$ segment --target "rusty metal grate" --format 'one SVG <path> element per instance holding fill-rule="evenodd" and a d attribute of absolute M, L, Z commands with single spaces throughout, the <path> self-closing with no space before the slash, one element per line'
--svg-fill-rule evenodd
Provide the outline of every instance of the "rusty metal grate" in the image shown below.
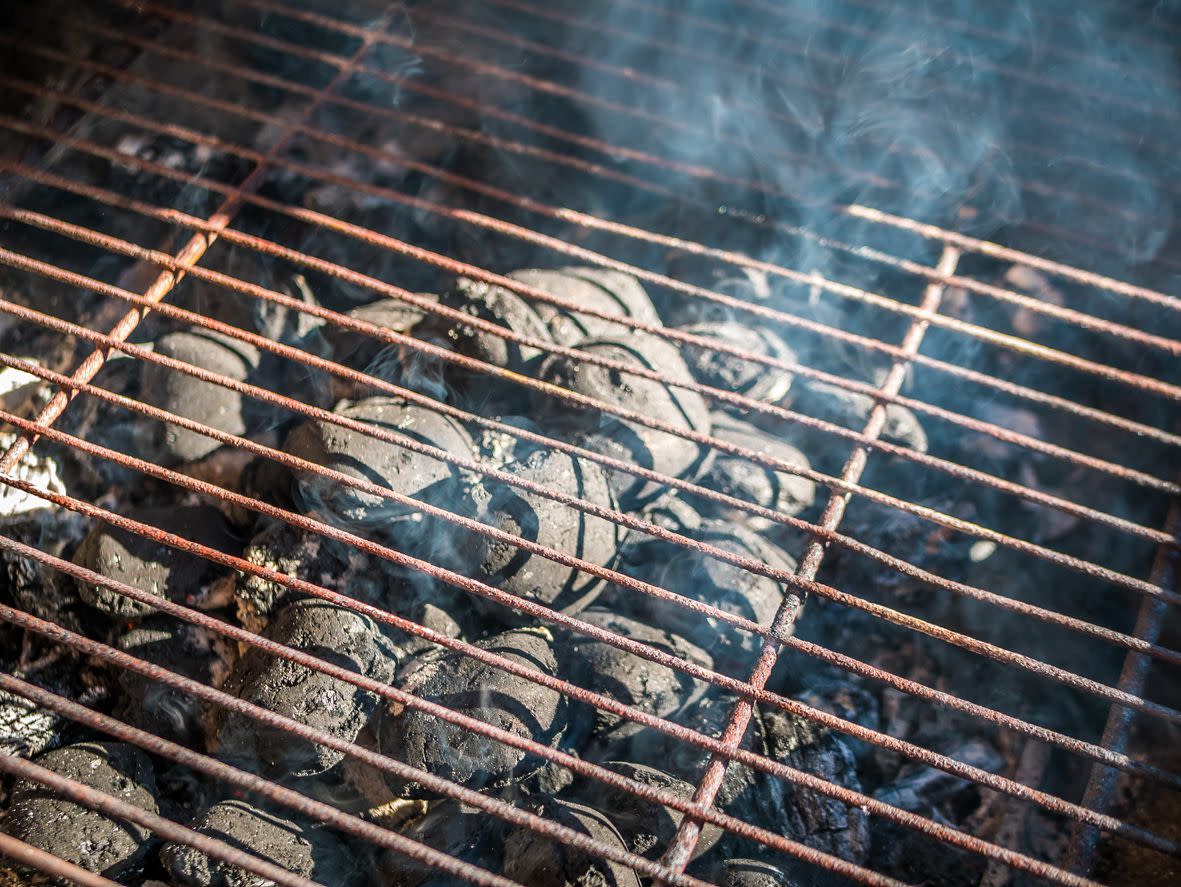
<path fill-rule="evenodd" d="M 1179 857 L 1177 831 L 1111 814 L 1118 779 L 1181 790 L 1181 770 L 1164 758 L 1129 753 L 1135 718 L 1175 731 L 1181 711 L 1145 691 L 1152 668 L 1173 674 L 1181 654 L 1160 640 L 1176 604 L 1178 402 L 1181 398 L 1181 299 L 1167 292 L 1168 255 L 1116 277 L 886 210 L 898 185 L 855 166 L 835 170 L 882 200 L 824 205 L 828 229 L 688 196 L 668 182 L 788 199 L 774 185 L 632 144 L 609 142 L 564 123 L 499 106 L 464 88 L 472 79 L 621 116 L 632 126 L 695 130 L 695 122 L 654 112 L 642 98 L 678 89 L 660 70 L 635 70 L 437 8 L 413 9 L 414 38 L 399 8 L 348 19 L 273 0 L 236 0 L 218 15 L 147 2 L 111 7 L 142 27 L 94 15 L 57 20 L 76 48 L 15 31 L 0 35 L 4 51 L 67 67 L 86 88 L 3 75 L 4 91 L 53 114 L 2 114 L 0 127 L 26 150 L 5 153 L 0 260 L 15 281 L 42 281 L 119 307 L 85 315 L 64 299 L 58 315 L 1 292 L 0 309 L 18 329 L 77 343 L 85 357 L 65 368 L 0 353 L 0 365 L 37 376 L 55 392 L 32 417 L 0 410 L 16 438 L 0 459 L 4 485 L 68 511 L 333 603 L 709 753 L 690 799 L 413 695 L 208 613 L 113 580 L 5 534 L 3 551 L 125 596 L 232 641 L 302 665 L 684 815 L 670 844 L 647 856 L 601 841 L 501 797 L 480 793 L 158 666 L 14 606 L 0 603 L 0 618 L 24 632 L 343 753 L 348 758 L 667 884 L 702 883 L 688 871 L 705 824 L 862 884 L 898 884 L 900 879 L 729 814 L 715 804 L 730 761 L 923 835 L 930 860 L 955 851 L 985 862 L 983 883 L 1027 873 L 1054 884 L 1086 884 L 1100 837 Z M 737 700 L 716 735 L 649 713 L 300 577 L 292 577 L 120 514 L 106 501 L 44 489 L 13 471 L 44 447 L 120 467 L 204 500 L 277 520 L 525 615 L 676 670 Z M 65 429 L 82 403 L 100 402 L 121 413 L 201 433 L 243 453 L 356 490 L 724 623 L 756 638 L 757 656 L 740 675 L 715 670 L 387 546 L 372 537 L 241 493 L 196 470 L 166 467 Z M 121 355 L 222 386 L 276 409 L 362 433 L 780 583 L 786 596 L 773 621 L 763 625 L 629 573 L 581 559 L 288 453 L 264 436 L 230 434 L 122 394 L 103 381 Z M 146 318 L 216 332 L 344 386 L 399 396 L 482 429 L 569 454 L 765 521 L 804 540 L 797 570 L 784 570 L 627 512 L 605 507 L 330 409 L 167 356 L 133 341 Z M 198 282 L 252 304 L 283 307 L 382 343 L 813 481 L 827 496 L 815 514 L 799 518 L 720 491 L 450 403 L 170 301 L 175 290 Z M 814 433 L 813 469 L 529 377 L 299 298 L 235 268 L 236 254 L 256 256 L 526 346 L 701 395 L 712 404 Z M 873 399 L 854 427 L 785 403 L 772 403 L 528 336 L 421 296 L 381 271 L 387 258 L 503 287 L 523 297 Z M 547 259 L 624 271 L 654 289 L 862 356 L 879 374 L 840 373 L 670 327 L 589 309 L 464 258 L 412 242 L 364 221 L 363 200 Z M 997 819 L 982 836 L 742 747 L 755 707 L 781 710 L 890 757 L 956 776 L 998 799 Z M 372 135 L 390 129 L 458 144 L 662 203 L 682 201 L 726 227 L 799 242 L 838 259 L 833 275 L 732 245 L 735 240 L 559 202 L 439 165 Z M 15 674 L 2 673 L 0 689 L 229 786 L 267 798 L 353 837 L 478 884 L 513 883 L 392 829 L 149 732 Z M 932 721 L 947 714 L 1009 737 L 1006 767 L 983 769 L 914 735 L 906 738 L 767 688 L 778 663 L 816 662 L 914 701 Z M 313 881 L 13 755 L 0 769 L 283 885 Z M 849 310 L 838 319 L 754 301 L 676 271 L 668 256 L 761 275 Z M 620 79 L 636 101 L 608 99 L 494 59 L 490 46 Z M 186 167 L 127 149 L 125 137 L 169 139 L 235 162 L 230 172 Z M 294 176 L 353 196 L 358 213 L 336 215 L 284 200 L 273 181 Z M 521 0 L 496 0 L 501 13 L 623 39 L 610 23 Z M 0 834 L 0 854 L 84 885 L 114 883 Z M 878 627 L 855 647 L 809 632 L 804 603 Z M 903 409 L 960 443 L 919 449 L 885 438 L 891 409 Z M 909 637 L 945 651 L 953 671 L 927 683 L 903 666 Z M 1069 846 L 1037 853 L 1015 846 L 1027 816 L 1057 822 Z M 1118 215 L 1125 210 L 1102 197 L 1023 177 L 1021 189 Z M 1094 249 L 1096 267 L 1109 261 L 1084 229 L 1033 219 L 1015 229 Z M 1100 102 L 1123 101 L 1088 86 L 1019 69 L 1018 81 Z M 1097 718 L 1074 730 L 1045 717 L 1034 701 L 1051 695 Z M 1003 554 L 1006 567 L 985 584 L 968 567 L 973 543 Z M 379 52 L 409 52 L 430 71 L 461 71 L 455 83 L 389 67 Z M 734 36 L 736 24 L 657 8 L 673 24 Z M 1070 495 L 1018 469 L 1028 457 L 1069 478 Z M 883 580 L 880 594 L 832 566 L 834 552 Z M 1019 593 L 1013 577 L 1025 571 L 1069 594 Z M 151 182 L 161 200 L 110 183 L 111 169 Z M 1053 514 L 1071 529 L 1047 541 L 1028 529 Z M 432 186 L 397 188 L 380 177 L 394 167 Z M 1027 695 L 993 698 L 991 681 L 1017 680 Z M 1045 645 L 1003 636 L 1013 625 L 1035 626 Z M 677 56 L 690 48 L 654 37 L 650 51 Z M 1062 115 L 1053 123 L 1086 131 L 1102 124 Z M 866 527 L 894 520 L 901 531 L 862 538 Z M 854 28 L 817 13 L 800 25 Z M 973 440 L 988 458 L 963 460 L 964 440 Z M 878 462 L 907 467 L 902 479 L 873 468 Z M 985 514 L 962 507 L 978 499 L 999 504 Z M 742 60 L 698 58 L 742 73 Z M 862 286 L 866 267 L 891 285 Z M 1148 105 L 1142 113 L 1173 120 L 1176 112 Z M 775 7 L 753 0 L 741 7 L 772 14 Z M 472 128 L 469 115 L 507 127 Z M 1079 598 L 1118 605 L 1065 607 Z"/>

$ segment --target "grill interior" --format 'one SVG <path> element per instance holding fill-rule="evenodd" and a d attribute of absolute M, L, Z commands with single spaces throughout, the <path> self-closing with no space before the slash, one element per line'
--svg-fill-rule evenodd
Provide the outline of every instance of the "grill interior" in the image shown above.
<path fill-rule="evenodd" d="M 963 8 L 848 0 L 842 4 L 564 3 L 331 4 L 236 0 L 222 4 L 99 3 L 85 13 L 49 4 L 4 33 L 0 253 L 3 527 L 3 853 L 11 883 L 213 883 L 161 860 L 162 843 L 249 873 L 240 883 L 657 883 L 1164 883 L 1178 874 L 1176 563 L 1181 327 L 1173 233 L 1178 22 L 1159 6 Z M 284 637 L 261 597 L 309 598 L 364 618 L 398 652 L 399 674 L 365 672 L 353 654 Z M 127 825 L 136 849 L 108 866 L 76 840 L 41 846 L 14 812 L 35 789 Z M 146 751 L 157 787 L 151 805 L 43 757 L 96 740 Z M 518 269 L 575 268 L 639 282 L 655 308 L 622 316 Z M 232 675 L 246 660 L 284 665 L 293 685 L 318 674 L 326 696 L 295 711 L 253 700 Z M 474 305 L 489 286 L 596 330 L 612 347 L 594 349 Z M 200 818 L 213 803 L 253 803 L 300 823 L 265 851 Z M 185 594 L 84 554 L 103 524 L 150 563 L 175 563 Z M 635 682 L 675 681 L 681 696 L 661 709 L 634 686 L 567 665 L 572 650 L 625 659 Z M 417 425 L 342 408 L 379 396 L 413 405 L 473 439 L 468 453 Z M 486 549 L 527 575 L 571 574 L 564 597 L 506 591 L 509 574 L 472 569 L 465 555 Z M 519 468 L 527 456 L 590 466 L 613 484 L 613 498 Z M 389 484 L 374 460 L 396 449 L 406 476 L 443 474 L 490 501 Z M 524 757 L 530 776 L 478 785 L 459 761 L 479 744 L 483 755 Z M 423 723 L 425 769 L 382 743 L 379 723 Z M 345 461 L 291 442 L 309 419 L 355 448 Z M 421 668 L 482 675 L 471 697 L 424 688 Z M 349 733 L 320 717 L 355 689 L 373 711 Z M 300 754 L 253 759 L 225 736 L 227 723 L 256 736 Z M 691 358 L 693 376 L 627 350 L 653 338 Z M 570 724 L 559 737 L 525 726 L 548 704 Z M 553 667 L 504 642 L 505 632 L 554 651 Z M 619 553 L 595 559 L 588 535 L 609 526 Z M 160 344 L 177 331 L 199 332 L 206 351 Z M 654 453 L 663 445 L 695 457 L 671 472 Z M 169 641 L 139 647 L 128 638 L 147 624 Z M 212 388 L 226 392 L 233 417 L 200 401 Z M 492 521 L 499 495 L 530 511 Z M 770 609 L 730 590 L 776 589 Z M 263 535 L 303 546 L 258 555 Z M 307 747 L 332 765 L 303 775 Z M 778 492 L 754 502 L 750 477 Z M 645 410 L 652 389 L 674 406 Z"/>

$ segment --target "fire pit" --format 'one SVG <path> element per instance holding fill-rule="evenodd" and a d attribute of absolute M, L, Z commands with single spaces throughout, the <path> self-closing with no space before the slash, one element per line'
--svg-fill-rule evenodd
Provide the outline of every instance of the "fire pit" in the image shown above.
<path fill-rule="evenodd" d="M 3 34 L 0 164 L 0 884 L 638 885 L 1166 883 L 1178 876 L 1178 592 L 1181 303 L 1173 228 L 1178 22 L 1154 7 L 933 10 L 895 2 L 675 4 L 652 0 L 333 5 L 314 0 L 231 0 L 210 4 L 105 1 L 83 12 L 51 1 Z"/>

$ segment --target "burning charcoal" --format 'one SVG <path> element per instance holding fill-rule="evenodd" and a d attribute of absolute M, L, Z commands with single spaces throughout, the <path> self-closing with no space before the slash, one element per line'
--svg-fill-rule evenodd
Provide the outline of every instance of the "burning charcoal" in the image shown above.
<path fill-rule="evenodd" d="M 792 374 L 785 370 L 741 359 L 731 354 L 714 351 L 693 345 L 684 344 L 681 349 L 687 363 L 697 380 L 704 384 L 764 402 L 776 403 L 786 395 L 792 383 Z M 727 322 L 702 322 L 681 327 L 684 332 L 707 338 L 716 339 L 730 346 L 762 356 L 785 361 L 795 361 L 795 355 L 777 334 L 767 328 L 731 321 Z"/>
<path fill-rule="evenodd" d="M 526 827 L 518 827 L 509 834 L 505 843 L 503 872 L 506 877 L 532 887 L 573 887 L 577 885 L 595 885 L 599 887 L 639 887 L 640 881 L 635 871 L 622 865 L 546 837 Z M 626 849 L 625 841 L 606 815 L 589 807 L 550 797 L 540 803 L 536 812 L 547 819 L 557 822 L 602 843 Z"/>
<path fill-rule="evenodd" d="M 815 483 L 804 477 L 774 470 L 747 459 L 719 452 L 703 480 L 706 485 L 718 491 L 788 515 L 797 515 L 814 503 Z M 808 459 L 799 449 L 751 424 L 722 413 L 713 413 L 712 434 L 727 443 L 739 445 L 804 469 L 811 468 Z M 742 510 L 704 501 L 701 507 L 712 509 L 718 517 L 733 522 L 742 522 L 752 530 L 761 531 L 773 526 L 770 521 Z"/>
<path fill-rule="evenodd" d="M 136 628 L 119 637 L 118 648 L 138 658 L 206 684 L 220 686 L 226 676 L 232 653 L 223 637 L 198 626 L 167 617 L 148 617 Z M 124 694 L 117 715 L 137 727 L 188 744 L 200 744 L 204 709 L 203 702 L 191 694 L 150 679 L 135 671 L 125 670 L 118 675 Z"/>
<path fill-rule="evenodd" d="M 573 391 L 670 424 L 683 430 L 709 434 L 710 418 L 705 401 L 697 394 L 561 356 L 552 356 L 543 362 L 538 373 L 543 380 Z M 591 410 L 583 412 L 578 421 L 586 447 L 618 456 L 620 442 L 628 460 L 649 469 L 679 477 L 696 475 L 709 451 L 688 439 Z M 595 340 L 581 343 L 579 351 L 660 372 L 675 380 L 693 380 L 677 348 L 657 337 L 636 335 L 624 340 Z M 665 488 L 621 472 L 609 472 L 609 479 L 622 508 L 631 511 L 663 492 Z M 602 450 L 603 440 L 611 442 Z"/>
<path fill-rule="evenodd" d="M 242 435 L 249 431 L 243 396 L 219 385 L 204 381 L 145 360 L 141 368 L 140 391 L 142 399 L 148 403 L 225 432 Z M 252 345 L 207 330 L 170 333 L 155 341 L 154 352 L 239 380 L 246 380 L 259 366 L 260 354 Z M 144 446 L 145 453 L 153 459 L 168 464 L 195 461 L 203 458 L 222 446 L 219 442 L 204 435 L 176 426 L 156 423 L 151 428 L 152 437 Z"/>
<path fill-rule="evenodd" d="M 445 303 L 472 316 L 502 326 L 515 333 L 545 342 L 551 341 L 550 333 L 542 319 L 526 301 L 509 290 L 480 281 L 459 277 L 453 292 L 444 296 Z M 535 348 L 520 345 L 488 332 L 467 327 L 444 318 L 438 318 L 437 322 L 448 327 L 448 336 L 459 353 L 502 367 L 519 371 L 538 358 L 542 352 Z"/>
<path fill-rule="evenodd" d="M 625 563 L 634 566 L 635 574 L 653 583 L 768 627 L 784 597 L 784 590 L 779 582 L 704 554 L 686 550 L 669 542 L 650 540 L 636 546 L 623 555 Z M 670 602 L 647 596 L 634 596 L 631 600 L 636 610 L 646 622 L 680 634 L 692 642 L 711 649 L 717 661 L 745 661 L 760 645 L 759 637 L 731 626 L 715 618 L 691 611 Z M 732 526 L 722 521 L 706 520 L 695 536 L 696 540 L 776 569 L 790 572 L 795 570 L 795 561 L 775 545 L 740 526 Z"/>
<path fill-rule="evenodd" d="M 680 810 L 647 801 L 630 792 L 589 778 L 578 794 L 579 800 L 607 815 L 624 838 L 630 850 L 640 855 L 659 855 L 673 839 L 684 815 Z M 649 766 L 610 760 L 604 766 L 632 780 L 679 796 L 687 800 L 693 798 L 694 788 L 692 784 Z M 716 825 L 705 823 L 693 857 L 701 856 L 711 848 L 722 835 L 722 830 Z"/>
<path fill-rule="evenodd" d="M 438 651 L 422 655 L 408 666 L 398 682 L 402 689 L 426 700 L 436 702 L 542 744 L 556 745 L 566 729 L 566 701 L 558 692 L 458 653 Z M 417 710 L 392 706 L 379 730 L 382 753 L 473 789 L 497 789 L 536 771 L 542 763 L 515 748 Z M 508 631 L 480 642 L 477 646 L 551 675 L 557 668 L 548 631 L 530 628 Z M 418 786 L 391 783 L 391 788 L 402 794 L 419 794 Z"/>
<path fill-rule="evenodd" d="M 131 532 L 104 524 L 97 524 L 89 533 L 74 556 L 75 563 L 115 580 L 172 600 L 192 605 L 202 605 L 217 594 L 211 587 L 227 572 L 217 564 Z M 222 513 L 212 506 L 198 506 L 132 509 L 127 515 L 131 518 L 223 552 L 233 554 L 240 550 L 241 544 L 232 534 Z M 79 582 L 79 593 L 87 603 L 119 619 L 135 619 L 154 612 L 152 608 L 110 589 Z"/>
<path fill-rule="evenodd" d="M 197 831 L 277 865 L 291 872 L 328 884 L 348 884 L 355 878 L 355 867 L 348 850 L 334 834 L 318 824 L 306 821 L 283 808 L 265 809 L 243 800 L 230 799 L 216 803 L 189 826 Z M 189 887 L 255 887 L 265 882 L 257 876 L 183 844 L 169 843 L 161 849 L 160 858 L 173 883 Z"/>
<path fill-rule="evenodd" d="M 796 884 L 782 870 L 769 863 L 754 859 L 731 858 L 719 862 L 700 876 L 719 887 L 786 887 L 790 884 Z"/>
<path fill-rule="evenodd" d="M 333 324 L 327 324 L 323 330 L 325 339 L 331 348 L 334 359 L 356 369 L 362 370 L 371 365 L 381 352 L 390 344 L 373 336 Z M 427 314 L 421 309 L 397 298 L 385 298 L 363 305 L 346 312 L 351 318 L 373 324 L 401 334 L 409 333 Z M 419 298 L 437 300 L 433 294 L 418 293 Z"/>
<path fill-rule="evenodd" d="M 615 561 L 621 529 L 616 524 L 508 484 L 486 480 L 482 491 L 489 496 L 482 520 L 496 528 L 598 565 L 608 566 Z M 571 613 L 581 611 L 600 593 L 601 579 L 512 546 L 488 540 L 477 577 L 510 593 Z M 607 508 L 616 507 L 603 470 L 593 462 L 572 458 L 562 453 L 537 449 L 504 469 L 522 479 L 542 484 L 551 490 L 575 496 Z M 495 604 L 498 614 L 508 615 L 504 608 Z"/>
<path fill-rule="evenodd" d="M 573 682 L 659 717 L 669 717 L 702 691 L 702 685 L 688 675 L 582 634 L 570 632 L 561 645 L 563 670 Z M 580 615 L 581 619 L 598 627 L 708 668 L 712 667 L 712 660 L 707 652 L 675 634 L 606 610 L 591 609 Z M 644 728 L 615 714 L 595 709 L 593 732 L 607 747 L 623 738 L 633 735 Z"/>
<path fill-rule="evenodd" d="M 407 837 L 424 843 L 449 855 L 485 868 L 496 869 L 503 844 L 505 827 L 502 821 L 480 810 L 453 800 L 430 802 L 425 813 L 405 824 L 399 831 Z M 416 887 L 446 883 L 438 869 L 399 853 L 391 851 L 382 853 L 378 864 L 383 883 L 396 887 Z"/>
<path fill-rule="evenodd" d="M 12 788 L 8 809 L 0 822 L 0 830 L 55 856 L 107 877 L 118 877 L 140 865 L 147 851 L 152 834 L 139 826 L 112 818 L 63 798 L 35 782 L 18 780 Z M 150 759 L 139 749 L 122 743 L 104 742 L 86 742 L 59 748 L 40 757 L 36 762 L 63 777 L 77 781 L 149 812 L 157 812 L 155 777 Z"/>
<path fill-rule="evenodd" d="M 457 471 L 450 464 L 329 422 L 309 421 L 294 429 L 284 445 L 289 453 L 348 475 L 382 485 L 401 494 L 433 502 L 454 511 L 470 511 Z M 448 563 L 450 553 L 448 528 L 381 497 L 358 490 L 309 472 L 299 474 L 298 489 L 305 511 L 343 525 L 378 529 L 406 550 Z M 459 422 L 441 413 L 394 398 L 372 397 L 353 403 L 344 400 L 335 408 L 337 413 L 468 458 L 474 455 L 476 446 Z"/>
<path fill-rule="evenodd" d="M 869 395 L 851 391 L 828 383 L 815 380 L 805 380 L 793 389 L 792 408 L 800 412 L 860 431 L 867 420 L 874 405 L 874 400 Z M 886 404 L 886 420 L 882 434 L 883 440 L 913 449 L 920 452 L 926 452 L 928 447 L 927 435 L 916 415 L 907 408 L 894 404 Z"/>
<path fill-rule="evenodd" d="M 645 291 L 635 278 L 621 272 L 600 268 L 575 266 L 555 270 L 525 269 L 514 272 L 508 276 L 519 282 L 593 310 L 616 315 L 649 324 L 660 324 L 660 319 Z M 555 341 L 563 345 L 577 345 L 589 339 L 627 335 L 626 328 L 592 316 L 567 310 L 546 302 L 539 302 L 533 307 L 547 325 Z"/>
<path fill-rule="evenodd" d="M 760 772 L 756 776 L 756 801 L 766 822 L 775 824 L 773 829 L 815 848 L 857 863 L 865 862 L 869 848 L 869 826 L 867 813 L 860 809 Z M 766 754 L 775 760 L 849 789 L 861 790 L 853 755 L 841 737 L 822 727 L 781 710 L 772 708 L 759 711 L 759 720 Z"/>
<path fill-rule="evenodd" d="M 354 740 L 379 705 L 376 697 L 354 685 L 252 647 L 237 661 L 223 689 L 248 701 L 350 741 Z M 395 672 L 398 653 L 370 618 L 316 599 L 304 599 L 288 606 L 275 617 L 265 633 L 269 638 L 382 682 L 389 680 Z M 248 716 L 217 710 L 218 741 L 223 754 L 257 760 L 270 772 L 306 776 L 325 772 L 341 761 L 343 753 L 311 743 L 283 730 L 265 727 Z"/>

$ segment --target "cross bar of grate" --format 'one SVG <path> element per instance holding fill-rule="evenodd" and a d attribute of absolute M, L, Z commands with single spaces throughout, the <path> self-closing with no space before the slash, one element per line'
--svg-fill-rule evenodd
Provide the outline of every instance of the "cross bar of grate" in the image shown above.
<path fill-rule="evenodd" d="M 701 836 L 701 824 L 688 818 L 682 822 L 662 858 L 670 866 L 682 871 L 688 863 Z M 697 784 L 694 799 L 706 805 L 713 804 L 721 788 L 727 765 L 726 759 L 714 756 Z M 743 740 L 753 715 L 753 705 L 743 698 L 737 702 L 723 730 L 721 741 L 728 746 L 738 746 Z M 772 636 L 764 642 L 747 681 L 761 690 L 769 679 L 781 648 Z M 775 636 L 790 634 L 806 600 L 792 591 L 786 595 L 773 619 L 772 628 Z M 831 491 L 819 525 L 829 530 L 837 530 L 851 497 L 849 493 L 838 493 L 835 489 Z M 812 581 L 817 575 L 827 547 L 823 540 L 813 537 L 797 570 L 801 576 Z M 853 483 L 859 481 L 868 463 L 869 447 L 857 447 L 849 456 L 842 471 L 842 480 Z M 898 393 L 906 376 L 908 364 L 900 360 L 892 365 L 880 386 L 885 393 Z M 906 332 L 901 346 L 906 353 L 918 353 L 928 324 L 917 319 Z M 864 435 L 875 439 L 885 427 L 885 404 L 876 402 L 864 426 Z M 936 313 L 944 295 L 944 285 L 931 282 L 924 293 L 921 305 L 925 312 Z M 956 248 L 947 246 L 937 267 L 944 274 L 954 273 L 961 254 Z"/>

